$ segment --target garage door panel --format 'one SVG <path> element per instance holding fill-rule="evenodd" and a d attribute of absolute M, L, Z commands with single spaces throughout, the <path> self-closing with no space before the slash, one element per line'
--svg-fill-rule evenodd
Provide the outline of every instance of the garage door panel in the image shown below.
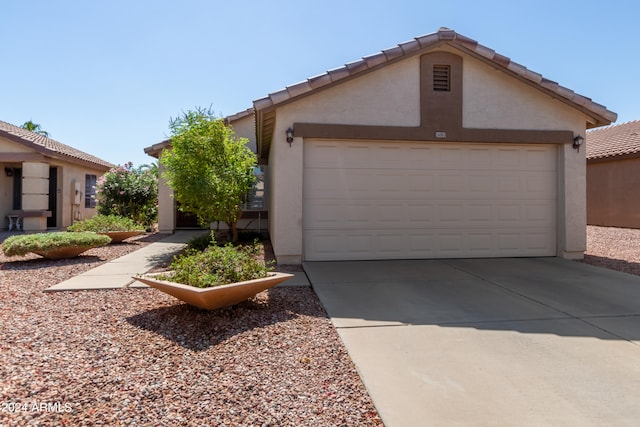
<path fill-rule="evenodd" d="M 455 258 L 503 257 L 526 256 L 548 256 L 548 252 L 555 249 L 555 237 L 543 230 L 526 232 L 514 230 L 500 232 L 490 231 L 483 233 L 466 230 L 444 230 L 425 232 L 411 232 L 399 229 L 395 234 L 388 231 L 358 232 L 319 230 L 307 232 L 308 236 L 305 242 L 305 251 L 314 254 L 314 260 L 367 259 Z"/>
<path fill-rule="evenodd" d="M 305 230 L 331 229 L 336 230 L 349 230 L 357 226 L 361 230 L 388 229 L 409 229 L 413 230 L 448 227 L 457 227 L 467 230 L 494 228 L 506 228 L 519 227 L 525 229 L 533 227 L 539 228 L 548 224 L 550 215 L 555 215 L 555 211 L 545 203 L 516 201 L 512 202 L 500 202 L 494 205 L 488 202 L 440 201 L 425 201 L 421 202 L 407 201 L 315 200 L 306 200 L 306 206 L 309 212 L 305 214 Z"/>
<path fill-rule="evenodd" d="M 305 260 L 519 256 L 555 256 L 556 234 L 556 147 L 540 145 L 410 143 L 406 142 L 328 141 L 305 139 L 304 206 L 303 212 Z"/>

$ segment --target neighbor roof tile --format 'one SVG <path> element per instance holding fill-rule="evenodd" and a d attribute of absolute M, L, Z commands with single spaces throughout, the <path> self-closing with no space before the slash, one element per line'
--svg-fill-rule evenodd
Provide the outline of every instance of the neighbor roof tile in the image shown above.
<path fill-rule="evenodd" d="M 640 153 L 640 120 L 637 120 L 617 125 L 614 125 L 588 131 L 586 138 L 586 153 L 587 159 L 600 159 Z"/>
<path fill-rule="evenodd" d="M 89 164 L 100 169 L 108 169 L 115 165 L 97 157 L 67 145 L 48 137 L 24 129 L 6 122 L 0 121 L 0 135 L 20 144 L 24 145 L 37 151 L 47 156 L 65 159 L 73 163 Z"/>

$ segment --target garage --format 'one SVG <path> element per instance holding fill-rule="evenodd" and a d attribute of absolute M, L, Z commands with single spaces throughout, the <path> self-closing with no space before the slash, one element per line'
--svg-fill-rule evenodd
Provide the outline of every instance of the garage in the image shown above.
<path fill-rule="evenodd" d="M 519 144 L 338 140 L 304 138 L 303 221 L 304 260 L 334 260 L 552 256 L 556 256 L 557 190 L 557 146 L 550 144 Z"/>
<path fill-rule="evenodd" d="M 279 264 L 297 264 L 307 261 L 459 258 L 541 257 L 583 258 L 586 245 L 585 131 L 612 123 L 617 115 L 597 103 L 452 30 L 443 28 L 434 33 L 416 38 L 291 85 L 254 102 L 257 153 L 262 163 L 269 166 L 268 186 L 269 230 L 273 251 Z"/>

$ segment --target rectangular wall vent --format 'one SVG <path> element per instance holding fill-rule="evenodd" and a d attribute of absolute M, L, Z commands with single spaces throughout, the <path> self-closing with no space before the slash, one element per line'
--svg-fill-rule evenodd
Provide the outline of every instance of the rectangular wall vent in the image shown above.
<path fill-rule="evenodd" d="M 450 91 L 450 65 L 433 65 L 433 91 Z"/>

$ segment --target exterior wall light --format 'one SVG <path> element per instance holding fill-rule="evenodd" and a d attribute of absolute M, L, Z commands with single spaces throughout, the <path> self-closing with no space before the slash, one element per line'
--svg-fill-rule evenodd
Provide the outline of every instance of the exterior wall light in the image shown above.
<path fill-rule="evenodd" d="M 7 177 L 12 177 L 13 175 L 13 169 L 11 168 L 5 167 L 5 173 Z"/>
<path fill-rule="evenodd" d="M 579 151 L 579 149 L 582 144 L 585 138 L 580 135 L 577 135 L 573 140 L 573 148 Z"/>
<path fill-rule="evenodd" d="M 286 131 L 286 139 L 287 143 L 290 145 L 290 148 L 293 141 L 294 135 L 294 131 L 290 126 Z"/>

